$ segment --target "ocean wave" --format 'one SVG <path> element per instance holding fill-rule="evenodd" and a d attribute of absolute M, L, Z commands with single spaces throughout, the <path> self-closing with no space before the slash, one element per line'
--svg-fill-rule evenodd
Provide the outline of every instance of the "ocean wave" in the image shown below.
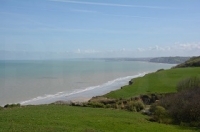
<path fill-rule="evenodd" d="M 57 94 L 47 94 L 43 96 L 39 96 L 35 98 L 32 98 L 32 99 L 20 102 L 21 105 L 26 105 L 39 104 L 43 104 L 40 102 L 45 102 L 45 100 L 52 100 L 52 102 L 58 101 L 60 99 L 58 98 L 66 97 L 77 94 L 85 92 L 96 89 L 104 88 L 108 88 L 109 86 L 112 87 L 110 86 L 115 86 L 115 84 L 119 84 L 119 83 L 123 85 L 125 85 L 130 79 L 138 77 L 143 76 L 149 72 L 142 72 L 144 73 L 140 73 L 136 75 L 123 77 L 112 80 L 100 85 L 87 87 L 87 88 L 75 90 L 69 93 L 70 92 L 64 92 L 66 91 L 55 93 Z M 118 86 L 116 89 L 119 88 Z"/>

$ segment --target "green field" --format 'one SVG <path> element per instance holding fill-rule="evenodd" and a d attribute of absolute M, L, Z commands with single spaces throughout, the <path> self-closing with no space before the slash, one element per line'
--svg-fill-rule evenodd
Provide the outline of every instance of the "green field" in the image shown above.
<path fill-rule="evenodd" d="M 0 111 L 0 132 L 71 132 L 75 131 L 80 132 L 133 132 L 131 131 L 138 132 L 153 132 L 157 131 L 168 132 L 177 132 L 182 131 L 186 132 L 195 131 L 193 130 L 177 126 L 161 124 L 147 121 L 146 118 L 149 118 L 139 113 L 128 112 L 123 110 L 109 109 L 103 109 L 84 107 L 75 107 L 63 105 L 43 105 L 39 106 L 29 106 L 21 108 L 15 108 L 3 110 Z"/>
<path fill-rule="evenodd" d="M 129 98 L 135 96 L 142 95 L 140 94 L 157 93 L 163 93 L 176 92 L 176 86 L 179 81 L 185 78 L 192 76 L 200 76 L 200 68 L 179 68 L 175 69 L 171 69 L 153 73 L 148 74 L 143 77 L 140 77 L 132 80 L 133 82 L 133 84 L 122 87 L 123 88 L 109 93 L 105 95 L 106 97 L 113 98 Z"/>
<path fill-rule="evenodd" d="M 72 131 L 82 132 L 133 132 L 131 131 L 138 132 L 153 132 L 157 131 L 168 132 L 174 132 L 183 131 L 187 132 L 192 131 L 199 131 L 192 128 L 187 128 L 180 126 L 169 125 L 161 124 L 155 122 L 151 122 L 147 120 L 149 117 L 136 112 L 129 112 L 124 110 L 112 109 L 97 108 L 81 107 L 75 107 L 64 105 L 41 105 L 37 106 L 26 106 L 13 108 L 9 108 L 0 110 L 0 132 L 67 132 L 74 132 Z M 200 75 L 200 68 L 180 68 L 174 69 L 166 70 L 149 74 L 139 78 L 134 79 L 132 85 L 126 86 L 119 90 L 112 92 L 104 96 L 112 98 L 127 98 L 135 96 L 142 94 L 153 93 L 163 93 L 176 92 L 176 84 L 182 79 L 186 78 L 190 76 L 195 76 Z"/>

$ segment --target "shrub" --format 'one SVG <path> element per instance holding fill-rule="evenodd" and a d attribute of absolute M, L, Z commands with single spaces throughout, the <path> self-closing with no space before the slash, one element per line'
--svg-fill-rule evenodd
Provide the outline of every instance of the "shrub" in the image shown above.
<path fill-rule="evenodd" d="M 19 102 L 18 104 L 7 104 L 3 107 L 5 108 L 9 108 L 20 107 L 20 106 Z"/>
<path fill-rule="evenodd" d="M 150 118 L 150 121 L 155 121 L 160 123 L 164 123 L 168 124 L 172 123 L 172 119 L 171 118 L 168 114 L 167 110 L 163 107 L 156 104 L 152 105 L 150 109 L 151 113 L 152 114 L 153 114 L 152 118 Z"/>
<path fill-rule="evenodd" d="M 200 126 L 199 121 L 200 123 L 200 86 L 194 85 L 193 84 L 195 83 L 185 83 L 189 85 L 186 85 L 191 87 L 189 88 L 185 87 L 180 91 L 178 93 L 169 95 L 160 100 L 159 105 L 160 105 L 166 109 L 171 117 L 173 118 L 174 122 L 174 123 L 181 124 L 187 124 L 191 126 Z M 185 82 L 189 82 L 191 81 L 187 81 Z M 196 87 L 193 87 L 194 86 Z"/>
<path fill-rule="evenodd" d="M 145 107 L 144 103 L 141 101 L 135 101 L 135 106 L 137 111 L 140 111 L 144 109 Z"/>
<path fill-rule="evenodd" d="M 135 102 L 134 101 L 130 101 L 127 105 L 126 108 L 127 110 L 137 112 L 135 105 Z"/>
<path fill-rule="evenodd" d="M 127 103 L 126 108 L 127 110 L 132 111 L 138 112 L 144 109 L 145 107 L 144 103 L 143 102 L 139 100 L 140 101 L 131 101 Z"/>
<path fill-rule="evenodd" d="M 106 104 L 106 108 L 112 108 L 112 105 L 110 104 Z"/>
<path fill-rule="evenodd" d="M 144 103 L 144 104 L 149 105 L 156 102 L 156 100 L 160 100 L 158 99 L 162 98 L 163 95 L 161 94 L 149 94 L 147 95 L 140 95 L 140 97 Z"/>
<path fill-rule="evenodd" d="M 157 104 L 155 104 L 155 103 L 151 105 L 149 111 L 149 112 L 154 113 L 155 113 L 156 108 Z"/>
<path fill-rule="evenodd" d="M 160 106 L 156 106 L 155 109 L 154 115 L 154 119 L 160 123 L 162 123 L 164 118 L 166 117 L 166 111 L 164 107 Z"/>

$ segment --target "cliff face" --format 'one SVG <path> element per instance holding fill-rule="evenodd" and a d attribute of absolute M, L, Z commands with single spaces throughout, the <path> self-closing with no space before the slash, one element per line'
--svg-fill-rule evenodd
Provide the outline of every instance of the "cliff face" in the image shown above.
<path fill-rule="evenodd" d="M 177 68 L 190 67 L 200 67 L 200 56 L 196 57 L 193 57 L 190 59 L 186 61 L 185 62 L 178 65 L 172 68 Z"/>
<path fill-rule="evenodd" d="M 156 58 L 150 59 L 149 63 L 150 62 L 159 63 L 164 63 L 175 64 L 179 64 L 184 62 L 188 60 L 189 59 L 191 58 L 189 57 L 158 57 Z"/>

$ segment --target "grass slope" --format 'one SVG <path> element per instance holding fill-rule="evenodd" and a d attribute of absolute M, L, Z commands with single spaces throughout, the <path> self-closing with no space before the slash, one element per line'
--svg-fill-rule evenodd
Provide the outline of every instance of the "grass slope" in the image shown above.
<path fill-rule="evenodd" d="M 122 87 L 123 88 L 115 91 L 113 91 L 105 95 L 106 97 L 113 98 L 128 98 L 142 94 L 153 93 L 163 93 L 176 92 L 176 86 L 179 81 L 185 78 L 192 76 L 200 75 L 200 68 L 194 67 L 196 68 L 183 68 L 171 69 L 153 73 L 148 74 L 143 77 L 140 77 L 132 80 L 133 84 Z"/>
<path fill-rule="evenodd" d="M 200 56 L 196 56 L 198 57 L 193 57 L 185 62 L 174 67 L 174 68 L 178 68 L 189 67 L 200 67 Z"/>
<path fill-rule="evenodd" d="M 125 111 L 119 110 L 106 109 L 102 109 L 83 107 L 74 107 L 62 105 L 43 105 L 39 106 L 29 106 L 21 108 L 15 108 L 3 110 L 0 111 L 0 131 L 3 132 L 65 132 L 96 132 L 105 132 L 103 131 L 110 132 L 132 132 L 130 131 L 139 132 L 153 132 L 157 131 L 168 132 L 191 132 L 196 130 L 193 130 L 177 126 L 161 124 L 156 123 L 147 121 L 145 116 L 138 113 L 133 113 Z"/>

